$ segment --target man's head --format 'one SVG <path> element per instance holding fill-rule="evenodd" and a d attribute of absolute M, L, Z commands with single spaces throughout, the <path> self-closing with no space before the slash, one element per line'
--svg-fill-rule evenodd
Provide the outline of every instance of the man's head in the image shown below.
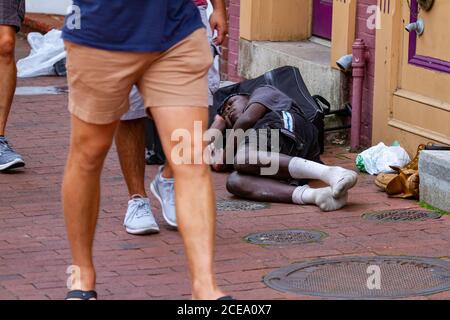
<path fill-rule="evenodd" d="M 245 94 L 237 94 L 228 98 L 224 103 L 221 112 L 222 117 L 226 120 L 228 124 L 234 125 L 236 121 L 244 112 L 248 104 L 249 100 L 249 95 Z"/>

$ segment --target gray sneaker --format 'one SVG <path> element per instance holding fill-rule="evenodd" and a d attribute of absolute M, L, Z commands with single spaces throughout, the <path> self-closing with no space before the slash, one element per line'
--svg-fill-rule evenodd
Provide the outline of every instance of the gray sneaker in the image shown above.
<path fill-rule="evenodd" d="M 124 221 L 124 225 L 128 233 L 135 235 L 139 235 L 157 233 L 160 231 L 159 228 L 151 211 L 149 199 L 147 198 L 137 197 L 129 200 L 127 212 Z"/>
<path fill-rule="evenodd" d="M 158 173 L 155 178 L 152 182 L 150 188 L 155 197 L 159 200 L 162 209 L 162 213 L 165 220 L 172 228 L 177 228 L 175 204 L 174 183 L 174 179 L 167 179 L 162 177 L 163 166 L 160 166 Z"/>
<path fill-rule="evenodd" d="M 4 171 L 17 168 L 24 167 L 25 163 L 22 157 L 14 151 L 10 145 L 5 137 L 0 137 L 0 171 Z"/>

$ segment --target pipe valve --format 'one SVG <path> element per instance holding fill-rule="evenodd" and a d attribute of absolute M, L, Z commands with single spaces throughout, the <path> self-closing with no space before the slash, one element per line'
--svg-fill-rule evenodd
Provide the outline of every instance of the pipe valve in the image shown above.
<path fill-rule="evenodd" d="M 415 31 L 416 32 L 418 36 L 420 36 L 424 33 L 425 27 L 424 20 L 421 18 L 416 21 L 417 22 L 411 23 L 409 24 L 405 27 L 406 31 L 411 32 Z"/>

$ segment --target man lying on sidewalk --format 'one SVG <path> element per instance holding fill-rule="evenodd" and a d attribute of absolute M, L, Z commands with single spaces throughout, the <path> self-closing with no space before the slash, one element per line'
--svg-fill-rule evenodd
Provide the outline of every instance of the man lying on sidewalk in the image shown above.
<path fill-rule="evenodd" d="M 138 235 L 155 233 L 159 232 L 159 227 L 152 213 L 144 182 L 145 170 L 145 162 L 144 158 L 145 146 L 144 130 L 146 114 L 143 100 L 137 88 L 133 87 L 130 97 L 130 109 L 121 119 L 115 138 L 119 159 L 130 197 L 124 221 L 125 228 L 128 233 Z M 174 194 L 174 180 L 170 165 L 166 161 L 166 165 L 160 167 L 157 174 L 150 187 L 151 191 L 160 202 L 163 218 L 170 227 L 177 228 Z M 215 46 L 221 45 L 225 39 L 227 32 L 225 0 L 212 0 L 213 11 L 209 20 L 207 16 L 207 0 L 194 0 L 199 10 L 203 23 L 206 27 L 209 42 L 213 53 L 217 50 Z M 212 105 L 212 95 L 219 88 L 220 82 L 219 72 L 213 63 L 208 73 L 208 95 L 209 105 Z M 217 31 L 217 38 L 213 38 L 213 31 Z"/>
<path fill-rule="evenodd" d="M 302 205 L 309 204 L 317 205 L 322 211 L 333 211 L 341 208 L 347 204 L 347 191 L 357 183 L 357 174 L 353 171 L 338 167 L 331 167 L 321 164 L 319 158 L 320 150 L 317 131 L 313 124 L 306 120 L 302 111 L 293 100 L 274 87 L 270 86 L 262 86 L 254 91 L 250 97 L 245 95 L 235 95 L 226 100 L 212 127 L 224 131 L 228 129 L 241 130 L 255 129 L 255 140 L 248 135 L 240 140 L 229 137 L 225 149 L 216 151 L 224 161 L 213 165 L 214 170 L 221 171 L 226 169 L 227 150 L 236 150 L 233 166 L 235 171 L 229 176 L 227 183 L 227 190 L 236 196 L 259 201 L 293 203 Z M 307 180 L 316 179 L 325 182 L 329 187 L 313 189 L 306 185 L 300 186 L 290 183 L 297 180 Z M 273 174 L 267 175 L 264 170 L 275 165 L 279 168 Z M 279 141 L 271 138 L 272 130 L 279 134 Z M 279 149 L 273 153 L 273 148 Z M 260 136 L 261 130 L 264 134 Z"/>

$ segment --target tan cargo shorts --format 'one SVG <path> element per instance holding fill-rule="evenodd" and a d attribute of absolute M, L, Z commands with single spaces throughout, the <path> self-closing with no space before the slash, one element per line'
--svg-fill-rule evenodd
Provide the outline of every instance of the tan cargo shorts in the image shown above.
<path fill-rule="evenodd" d="M 129 110 L 129 96 L 132 86 L 136 84 L 142 96 L 146 108 L 161 107 L 208 107 L 208 81 L 207 74 L 212 62 L 212 56 L 205 29 L 200 28 L 165 52 L 140 53 L 133 52 L 110 51 L 79 45 L 66 41 L 69 94 L 69 111 L 78 118 L 88 123 L 99 124 L 108 124 L 118 120 Z"/>

